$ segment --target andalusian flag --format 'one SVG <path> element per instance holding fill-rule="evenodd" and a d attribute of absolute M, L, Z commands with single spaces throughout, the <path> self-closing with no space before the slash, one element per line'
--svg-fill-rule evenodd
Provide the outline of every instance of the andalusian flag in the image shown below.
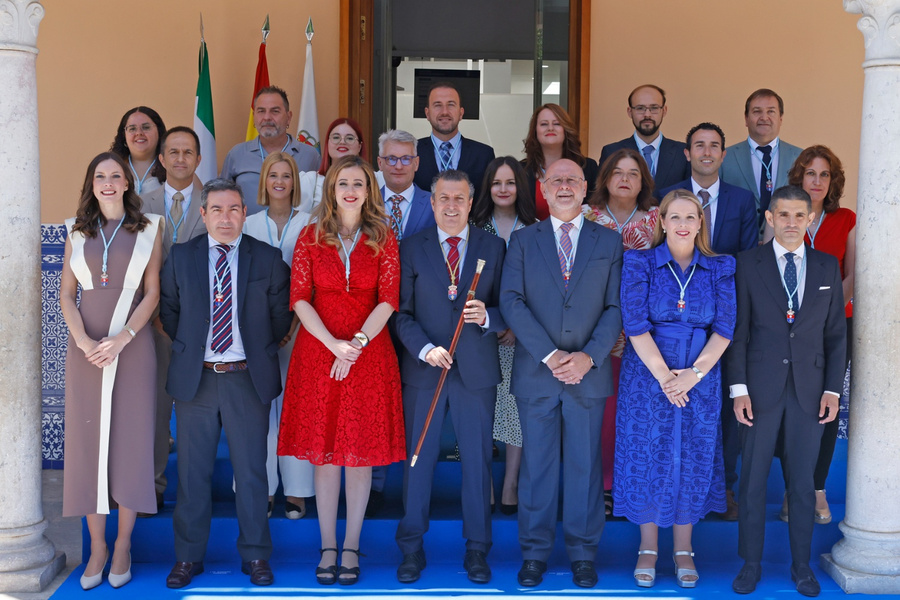
<path fill-rule="evenodd" d="M 200 149 L 201 161 L 197 169 L 196 174 L 203 183 L 215 178 L 218 174 L 213 106 L 211 92 L 211 88 L 208 53 L 203 33 L 202 14 L 201 16 L 201 42 L 199 56 L 199 74 L 195 100 L 194 129 L 200 140 Z"/>
<path fill-rule="evenodd" d="M 306 28 L 306 36 L 308 41 L 306 49 L 306 58 L 301 99 L 298 122 L 297 140 L 314 147 L 321 152 L 319 136 L 316 98 L 314 77 L 312 40 L 314 33 L 311 17 Z"/>
<path fill-rule="evenodd" d="M 246 141 L 253 140 L 259 135 L 254 123 L 254 111 L 253 102 L 259 90 L 270 85 L 267 65 L 266 50 L 266 41 L 270 31 L 269 24 L 269 17 L 268 14 L 262 29 L 262 41 L 259 47 L 258 60 L 256 71 L 253 94 L 251 98 L 251 108 L 246 137 Z"/>

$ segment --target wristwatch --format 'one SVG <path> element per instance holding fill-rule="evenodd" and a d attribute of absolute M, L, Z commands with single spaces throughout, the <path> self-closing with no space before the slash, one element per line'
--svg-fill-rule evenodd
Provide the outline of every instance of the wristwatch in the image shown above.
<path fill-rule="evenodd" d="M 360 330 L 354 334 L 354 338 L 360 343 L 362 347 L 366 347 L 369 343 L 369 339 L 364 332 Z"/>
<path fill-rule="evenodd" d="M 692 370 L 697 376 L 699 380 L 702 380 L 705 375 L 705 373 L 695 366 L 690 367 Z"/>
<path fill-rule="evenodd" d="M 137 335 L 134 329 L 132 328 L 126 323 L 127 324 L 123 325 L 123 329 L 133 338 Z"/>

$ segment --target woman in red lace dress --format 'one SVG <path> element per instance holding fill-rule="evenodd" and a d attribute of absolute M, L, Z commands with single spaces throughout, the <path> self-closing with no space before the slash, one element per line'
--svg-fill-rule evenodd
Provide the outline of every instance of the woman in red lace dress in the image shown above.
<path fill-rule="evenodd" d="M 359 537 L 370 491 L 372 467 L 406 459 L 399 369 L 396 356 L 385 324 L 399 303 L 399 248 L 387 224 L 382 200 L 371 166 L 358 156 L 348 156 L 336 161 L 326 174 L 322 201 L 312 216 L 317 220 L 301 233 L 293 254 L 291 304 L 302 325 L 292 355 L 286 385 L 278 453 L 313 462 L 322 549 L 316 576 L 320 584 L 352 584 L 358 580 Z M 340 570 L 337 563 L 336 525 L 342 466 L 345 470 L 346 526 Z"/>

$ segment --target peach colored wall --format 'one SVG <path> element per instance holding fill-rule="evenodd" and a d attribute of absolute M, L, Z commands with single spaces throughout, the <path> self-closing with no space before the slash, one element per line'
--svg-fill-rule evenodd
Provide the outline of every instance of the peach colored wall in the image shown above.
<path fill-rule="evenodd" d="M 653 82 L 666 90 L 669 109 L 662 130 L 665 135 L 682 141 L 690 127 L 702 121 L 713 121 L 723 128 L 728 146 L 747 137 L 742 111 L 747 96 L 754 90 L 765 86 L 778 92 L 786 102 L 781 138 L 802 148 L 817 143 L 828 144 L 843 161 L 847 177 L 843 204 L 855 209 L 861 112 L 864 48 L 861 34 L 856 27 L 857 16 L 845 13 L 840 0 L 627 0 L 594 0 L 592 7 L 590 131 L 590 154 L 596 158 L 604 144 L 629 136 L 634 130 L 625 112 L 629 92 L 638 85 Z"/>
<path fill-rule="evenodd" d="M 46 15 L 39 28 L 37 69 L 41 160 L 42 223 L 60 223 L 74 213 L 87 162 L 96 154 L 109 148 L 122 113 L 136 105 L 147 105 L 159 111 L 167 126 L 192 125 L 199 49 L 199 16 L 202 11 L 210 60 L 219 168 L 228 150 L 245 136 L 262 25 L 269 12 L 271 29 L 267 51 L 270 80 L 288 91 L 294 116 L 290 131 L 295 134 L 305 60 L 305 27 L 311 15 L 316 33 L 313 41 L 320 129 L 337 117 L 339 8 L 338 0 L 270 0 L 264 3 L 241 0 L 158 0 L 140 3 L 129 0 L 44 0 Z"/>

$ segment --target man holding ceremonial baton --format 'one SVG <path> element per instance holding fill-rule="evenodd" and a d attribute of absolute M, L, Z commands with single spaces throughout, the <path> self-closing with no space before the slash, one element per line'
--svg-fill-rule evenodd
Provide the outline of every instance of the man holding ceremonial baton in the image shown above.
<path fill-rule="evenodd" d="M 501 381 L 497 333 L 507 328 L 498 308 L 501 270 L 505 249 L 503 240 L 467 223 L 473 199 L 473 186 L 464 172 L 446 169 L 434 179 L 431 203 L 437 225 L 404 240 L 400 250 L 401 274 L 400 308 L 396 316 L 397 335 L 405 349 L 401 363 L 408 457 L 404 467 L 403 503 L 405 512 L 395 536 L 404 558 L 396 573 L 400 583 L 416 582 L 426 564 L 422 538 L 428 527 L 431 491 L 444 417 L 449 412 L 458 442 L 462 474 L 463 535 L 467 538 L 464 565 L 470 581 L 487 584 L 492 574 L 485 558 L 491 546 L 490 483 L 492 452 L 492 425 L 496 386 Z M 479 259 L 485 262 L 473 300 L 468 298 Z M 421 435 L 423 443 L 414 467 L 410 463 Z M 437 390 L 443 370 L 449 370 L 443 387 Z M 455 340 L 458 345 L 455 357 L 449 351 Z M 434 399 L 433 423 L 427 418 Z M 456 341 L 454 334 L 461 319 L 463 323 Z"/>

